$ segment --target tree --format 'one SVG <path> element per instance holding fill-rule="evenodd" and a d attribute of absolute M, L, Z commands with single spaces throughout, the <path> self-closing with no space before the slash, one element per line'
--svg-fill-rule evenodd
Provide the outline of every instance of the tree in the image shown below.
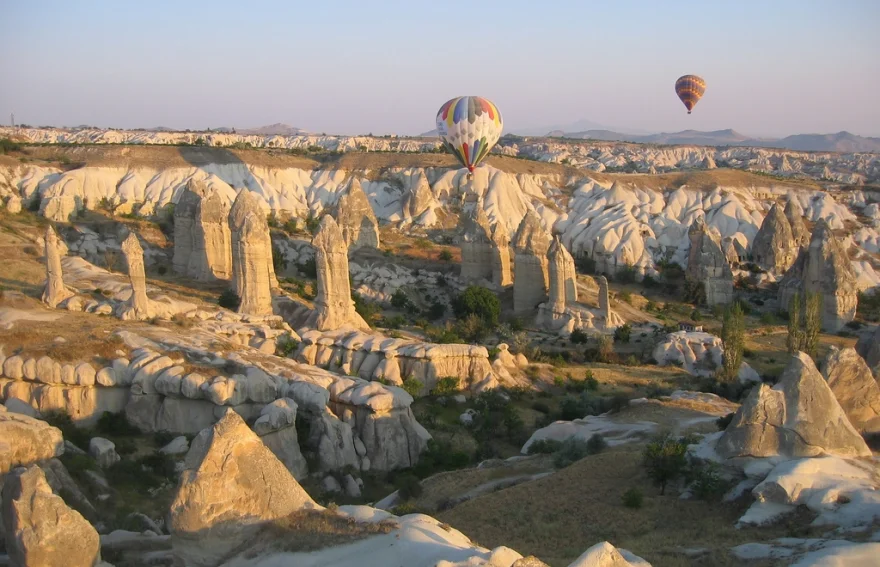
<path fill-rule="evenodd" d="M 643 455 L 643 463 L 649 476 L 660 488 L 660 494 L 664 495 L 667 484 L 682 475 L 687 465 L 686 451 L 688 447 L 682 442 L 668 434 L 653 441 L 646 446 Z"/>
<path fill-rule="evenodd" d="M 628 323 L 617 327 L 614 333 L 614 341 L 624 343 L 624 344 L 629 343 L 631 336 L 631 327 Z"/>
<path fill-rule="evenodd" d="M 452 305 L 455 316 L 461 319 L 466 318 L 468 314 L 473 314 L 481 318 L 486 325 L 493 328 L 497 325 L 501 310 L 500 301 L 497 295 L 488 289 L 480 286 L 470 286 L 454 300 Z"/>
<path fill-rule="evenodd" d="M 804 309 L 804 341 L 803 350 L 815 360 L 817 358 L 818 342 L 821 326 L 822 296 L 818 292 L 806 293 Z"/>
<path fill-rule="evenodd" d="M 723 381 L 732 382 L 736 380 L 743 359 L 744 341 L 744 315 L 741 304 L 737 303 L 725 310 L 723 318 L 723 324 L 721 336 L 723 345 L 722 373 L 721 377 Z"/>
<path fill-rule="evenodd" d="M 597 359 L 601 362 L 606 363 L 610 363 L 614 361 L 615 357 L 613 346 L 613 341 L 611 337 L 607 335 L 601 335 L 598 340 L 598 348 Z"/>
<path fill-rule="evenodd" d="M 788 306 L 789 314 L 788 325 L 787 348 L 789 353 L 794 354 L 800 351 L 802 343 L 801 330 L 801 317 L 802 307 L 801 296 L 799 292 L 795 292 L 790 301 Z"/>

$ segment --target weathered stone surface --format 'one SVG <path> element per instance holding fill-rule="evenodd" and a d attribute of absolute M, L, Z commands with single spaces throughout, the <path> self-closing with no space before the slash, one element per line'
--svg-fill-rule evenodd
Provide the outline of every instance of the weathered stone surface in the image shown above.
<path fill-rule="evenodd" d="M 880 387 L 863 359 L 851 348 L 838 349 L 833 346 L 823 365 L 823 375 L 837 400 L 855 429 L 864 435 L 880 434 Z"/>
<path fill-rule="evenodd" d="M 607 330 L 613 329 L 623 324 L 622 318 L 614 312 L 611 308 L 609 296 L 607 279 L 603 275 L 596 278 L 598 286 L 598 300 L 600 312 L 603 322 L 604 328 Z"/>
<path fill-rule="evenodd" d="M 604 541 L 589 548 L 568 567 L 651 567 L 648 563 L 641 558 L 625 550 L 620 550 L 608 542 Z"/>
<path fill-rule="evenodd" d="M 7 197 L 6 204 L 6 208 L 8 213 L 13 214 L 19 214 L 22 210 L 22 201 L 20 197 L 14 194 Z"/>
<path fill-rule="evenodd" d="M 434 215 L 434 209 L 440 206 L 439 202 L 435 198 L 424 172 L 420 172 L 418 181 L 411 189 L 403 195 L 402 202 L 402 213 L 405 220 L 411 222 L 425 215 Z"/>
<path fill-rule="evenodd" d="M 540 218 L 534 211 L 530 210 L 523 218 L 518 228 L 514 244 L 515 253 L 514 272 L 514 311 L 523 314 L 533 312 L 538 305 L 545 301 L 549 282 L 548 268 L 546 256 L 551 242 L 550 235 L 544 228 Z"/>
<path fill-rule="evenodd" d="M 251 315 L 272 315 L 271 287 L 276 283 L 272 259 L 272 243 L 265 213 L 260 205 L 258 196 L 243 188 L 238 194 L 229 213 L 229 224 L 231 232 L 232 258 L 232 288 L 241 300 L 238 312 Z"/>
<path fill-rule="evenodd" d="M 849 259 L 839 240 L 834 236 L 830 228 L 824 220 L 819 220 L 815 226 L 808 248 L 802 249 L 796 261 L 780 281 L 778 296 L 781 309 L 787 310 L 795 293 L 819 293 L 822 297 L 822 329 L 830 332 L 837 332 L 847 323 L 855 318 L 858 299 L 857 279 Z"/>
<path fill-rule="evenodd" d="M 493 243 L 492 256 L 492 269 L 493 283 L 497 286 L 505 287 L 511 285 L 513 282 L 510 257 L 510 237 L 503 222 L 497 222 L 492 229 L 492 239 Z"/>
<path fill-rule="evenodd" d="M 868 366 L 873 369 L 880 365 L 880 325 L 873 332 L 862 336 L 857 343 L 856 348 L 857 352 L 864 358 Z"/>
<path fill-rule="evenodd" d="M 549 283 L 549 298 L 546 305 L 555 312 L 563 313 L 570 294 L 568 289 L 571 285 L 570 280 L 573 276 L 569 267 L 568 259 L 573 265 L 573 261 L 557 235 L 553 240 L 548 251 Z M 572 300 L 576 302 L 576 298 Z"/>
<path fill-rule="evenodd" d="M 777 204 L 773 204 L 752 243 L 752 256 L 756 264 L 765 270 L 783 273 L 793 264 L 799 251 L 799 246 L 793 237 L 791 227 L 781 207 Z"/>
<path fill-rule="evenodd" d="M 17 381 L 9 384 L 4 391 L 0 391 L 0 398 L 21 400 L 45 415 L 52 412 L 61 411 L 68 414 L 75 423 L 87 426 L 93 425 L 105 411 L 117 413 L 124 409 L 130 392 L 127 388 L 102 388 L 32 383 Z"/>
<path fill-rule="evenodd" d="M 47 271 L 47 282 L 42 297 L 42 301 L 50 307 L 54 308 L 60 303 L 74 295 L 74 293 L 66 287 L 63 281 L 61 259 L 67 252 L 67 248 L 63 241 L 59 239 L 53 227 L 50 225 L 47 229 L 45 237 L 45 252 Z"/>
<path fill-rule="evenodd" d="M 190 179 L 181 195 L 175 209 L 174 218 L 174 248 L 173 267 L 176 272 L 193 278 L 199 281 L 226 280 L 231 278 L 232 270 L 231 245 L 231 234 L 228 223 L 229 207 L 217 192 L 208 190 L 204 184 Z"/>
<path fill-rule="evenodd" d="M 100 543 L 98 534 L 85 518 L 67 506 L 61 498 L 53 493 L 42 470 L 34 465 L 27 468 L 19 468 L 7 476 L 3 489 L 3 503 L 2 510 L 3 522 L 6 533 L 6 548 L 13 565 L 25 567 L 51 567 L 63 565 L 73 567 L 92 567 L 100 561 Z"/>
<path fill-rule="evenodd" d="M 95 460 L 100 467 L 105 469 L 110 467 L 120 461 L 120 457 L 115 450 L 115 444 L 111 441 L 107 439 L 99 437 L 95 437 L 90 440 L 89 447 L 89 453 Z"/>
<path fill-rule="evenodd" d="M 45 422 L 19 413 L 7 411 L 0 411 L 0 477 L 16 467 L 25 466 L 61 455 L 64 451 L 63 437 L 60 430 L 49 425 Z"/>
<path fill-rule="evenodd" d="M 809 457 L 827 454 L 849 457 L 870 456 L 871 452 L 862 438 L 850 423 L 836 398 L 808 355 L 799 353 L 793 356 L 777 384 L 771 388 L 765 384 L 755 388 L 737 412 L 718 442 L 717 451 L 722 457 L 769 457 L 779 455 L 790 458 Z"/>
<path fill-rule="evenodd" d="M 260 525 L 286 516 L 298 510 L 319 508 L 298 484 L 285 467 L 247 426 L 235 411 L 228 411 L 214 427 L 202 431 L 193 441 L 185 462 L 179 488 L 171 507 L 171 528 L 174 553 L 178 561 L 194 567 L 217 565 L 254 536 Z"/>
<path fill-rule="evenodd" d="M 727 304 L 733 302 L 733 275 L 725 253 L 722 250 L 719 236 L 714 230 L 707 228 L 703 217 L 698 217 L 689 229 L 690 247 L 686 272 L 686 278 L 691 282 L 703 284 L 707 303 L 710 306 L 721 304 Z"/>
<path fill-rule="evenodd" d="M 124 320 L 143 320 L 153 317 L 151 306 L 146 291 L 146 281 L 144 268 L 143 249 L 137 237 L 134 232 L 130 232 L 128 236 L 123 242 L 121 247 L 125 257 L 132 289 L 132 294 L 127 306 L 123 310 L 120 317 Z"/>
<path fill-rule="evenodd" d="M 461 265 L 461 277 L 466 281 L 477 281 L 484 280 L 491 281 L 493 277 L 493 245 L 490 222 L 484 210 L 481 202 L 477 202 L 472 209 L 460 217 L 460 239 L 462 260 Z"/>
<path fill-rule="evenodd" d="M 810 234 L 806 227 L 803 219 L 804 215 L 803 209 L 796 199 L 789 199 L 786 204 L 784 212 L 786 217 L 789 222 L 792 232 L 792 236 L 797 246 L 803 248 L 809 246 L 810 238 Z"/>
<path fill-rule="evenodd" d="M 319 330 L 331 330 L 347 327 L 366 330 L 370 328 L 356 311 L 351 296 L 348 261 L 347 247 L 340 228 L 330 215 L 325 215 L 312 241 L 315 252 L 317 272 L 317 296 L 314 301 L 315 307 L 315 314 L 308 324 Z"/>
<path fill-rule="evenodd" d="M 336 219 L 349 250 L 353 250 L 362 247 L 379 248 L 379 238 L 378 223 L 369 200 L 363 190 L 360 181 L 356 178 L 352 178 L 348 191 L 340 197 L 337 207 Z"/>
<path fill-rule="evenodd" d="M 260 437 L 262 441 L 266 446 L 278 459 L 297 480 L 304 478 L 308 475 L 308 466 L 306 461 L 301 452 L 299 445 L 298 435 L 295 427 L 291 426 L 281 429 L 267 432 Z"/>

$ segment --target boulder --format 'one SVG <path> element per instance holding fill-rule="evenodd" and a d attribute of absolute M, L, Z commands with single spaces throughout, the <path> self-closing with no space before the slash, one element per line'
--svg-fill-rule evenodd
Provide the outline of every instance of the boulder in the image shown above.
<path fill-rule="evenodd" d="M 171 528 L 174 553 L 178 561 L 194 567 L 217 565 L 250 540 L 263 524 L 285 517 L 296 511 L 320 508 L 299 485 L 286 468 L 247 426 L 237 413 L 228 409 L 223 418 L 211 428 L 203 430 L 193 441 L 186 459 L 178 491 L 171 506 Z"/>
<path fill-rule="evenodd" d="M 856 345 L 856 350 L 865 360 L 868 366 L 873 369 L 880 365 L 880 326 L 877 326 L 872 333 L 864 334 L 859 340 Z"/>
<path fill-rule="evenodd" d="M 568 567 L 651 567 L 648 562 L 626 550 L 620 549 L 605 541 L 591 547 L 573 562 Z"/>
<path fill-rule="evenodd" d="M 64 451 L 64 442 L 60 430 L 32 417 L 7 411 L 3 410 L 0 414 L 0 477 L 16 467 L 24 466 L 61 455 Z"/>
<path fill-rule="evenodd" d="M 360 181 L 353 177 L 347 193 L 340 197 L 337 207 L 336 219 L 349 250 L 353 250 L 362 247 L 379 248 L 379 238 L 378 223 L 369 200 L 363 190 Z"/>
<path fill-rule="evenodd" d="M 33 465 L 28 468 L 18 468 L 7 476 L 3 489 L 2 517 L 6 535 L 6 547 L 12 563 L 23 567 L 47 567 L 64 565 L 71 567 L 92 567 L 100 561 L 100 540 L 96 531 L 82 515 L 68 507 L 62 498 L 54 494 L 43 472 L 38 466 Z"/>
<path fill-rule="evenodd" d="M 794 263 L 799 251 L 799 247 L 792 234 L 792 230 L 788 220 L 778 204 L 774 204 L 765 218 L 752 244 L 752 256 L 756 264 L 765 270 L 783 273 Z"/>
<path fill-rule="evenodd" d="M 824 362 L 822 373 L 838 402 L 855 429 L 864 435 L 874 435 L 880 433 L 880 387 L 865 362 L 853 348 L 838 349 L 833 347 Z"/>
<path fill-rule="evenodd" d="M 847 418 L 836 398 L 808 355 L 799 353 L 793 356 L 777 384 L 773 387 L 763 384 L 753 390 L 737 412 L 718 442 L 716 450 L 724 458 L 748 457 L 770 457 L 779 456 L 790 458 L 836 455 L 846 457 L 871 456 L 871 451 Z"/>
<path fill-rule="evenodd" d="M 106 469 L 120 461 L 120 457 L 115 450 L 115 444 L 111 441 L 107 439 L 99 437 L 95 437 L 90 440 L 89 447 L 89 453 L 101 468 Z"/>

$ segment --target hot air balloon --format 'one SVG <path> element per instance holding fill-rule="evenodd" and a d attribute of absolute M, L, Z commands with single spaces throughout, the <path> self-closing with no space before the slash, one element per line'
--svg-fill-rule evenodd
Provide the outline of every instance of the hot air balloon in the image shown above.
<path fill-rule="evenodd" d="M 677 79 L 675 86 L 676 93 L 687 109 L 689 114 L 700 99 L 704 95 L 706 85 L 704 80 L 700 77 L 695 75 L 685 75 Z"/>
<path fill-rule="evenodd" d="M 495 104 L 485 98 L 474 96 L 455 97 L 446 102 L 437 113 L 436 120 L 439 135 L 444 145 L 468 171 L 468 179 L 470 179 L 475 168 L 485 157 L 501 136 L 503 125 L 502 117 Z"/>

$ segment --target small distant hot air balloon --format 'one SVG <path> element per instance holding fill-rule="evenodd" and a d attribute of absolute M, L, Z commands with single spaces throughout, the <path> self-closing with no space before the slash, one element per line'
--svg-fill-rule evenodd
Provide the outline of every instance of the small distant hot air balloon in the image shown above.
<path fill-rule="evenodd" d="M 484 98 L 475 96 L 464 96 L 454 98 L 446 102 L 440 109 L 436 117 L 438 133 L 444 145 L 468 171 L 469 180 L 475 168 L 485 157 L 501 136 L 503 123 L 501 115 L 494 103 Z"/>
<path fill-rule="evenodd" d="M 675 92 L 686 107 L 689 115 L 704 93 L 706 86 L 705 82 L 701 77 L 694 75 L 685 75 L 677 79 L 675 86 Z"/>

